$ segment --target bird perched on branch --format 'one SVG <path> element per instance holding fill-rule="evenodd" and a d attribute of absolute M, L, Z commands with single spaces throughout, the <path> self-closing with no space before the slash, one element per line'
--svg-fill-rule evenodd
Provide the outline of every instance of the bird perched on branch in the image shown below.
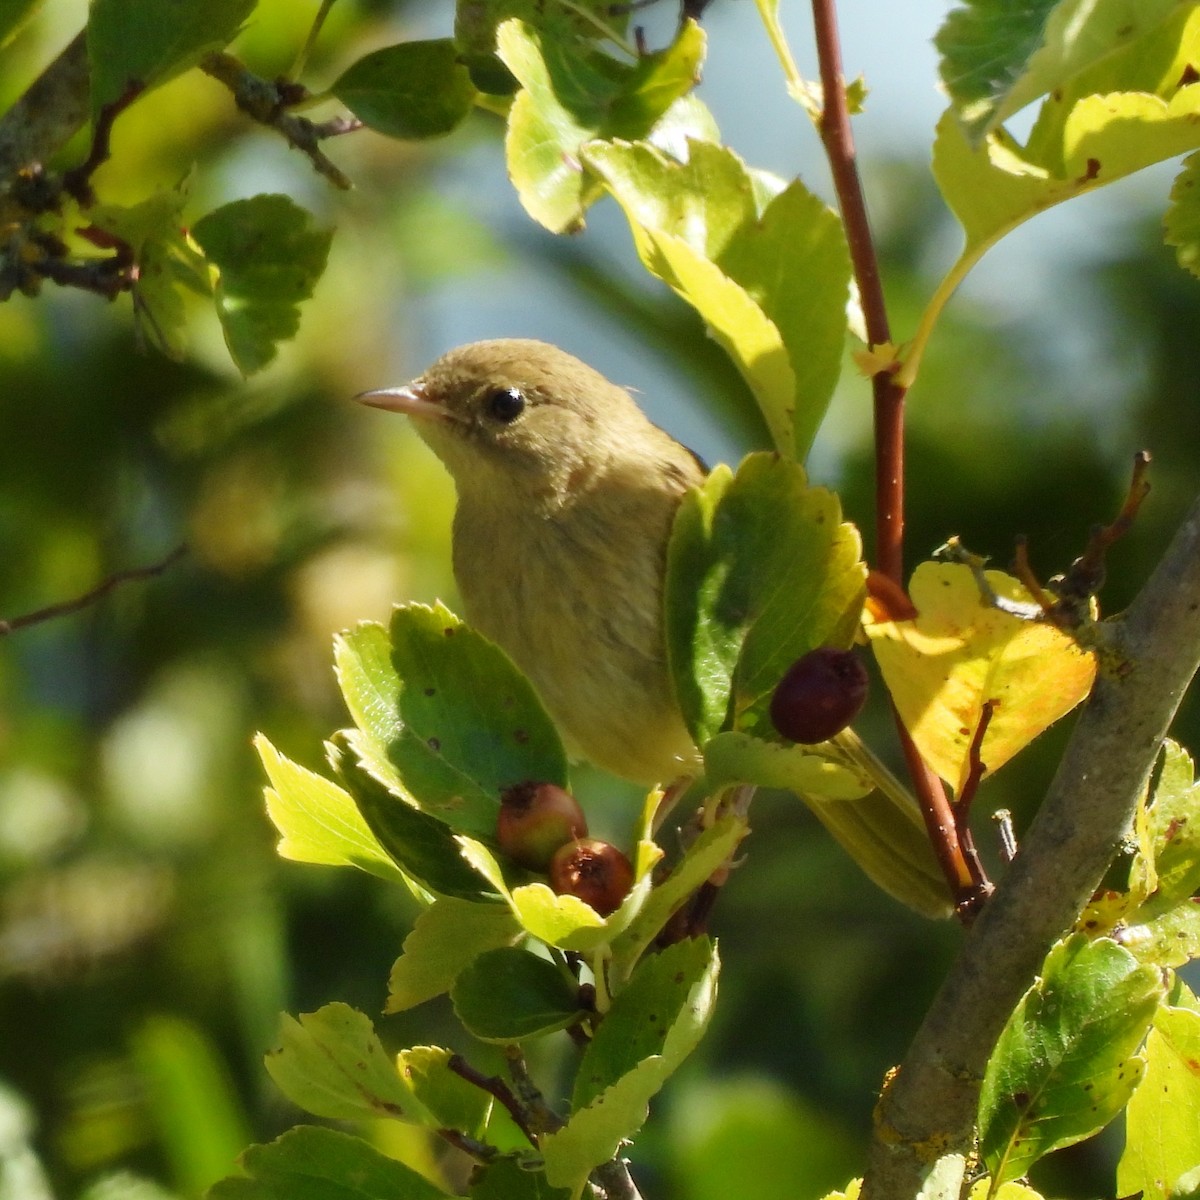
<path fill-rule="evenodd" d="M 533 683 L 572 751 L 617 775 L 646 785 L 678 777 L 695 759 L 696 751 L 675 701 L 667 663 L 663 616 L 663 586 L 667 543 L 677 506 L 688 488 L 701 482 L 706 472 L 696 456 L 648 420 L 627 392 L 568 353 L 534 340 L 504 339 L 479 342 L 450 351 L 408 386 L 366 392 L 357 399 L 372 406 L 406 414 L 453 475 L 458 498 L 453 529 L 453 564 L 469 623 L 503 648 Z"/>

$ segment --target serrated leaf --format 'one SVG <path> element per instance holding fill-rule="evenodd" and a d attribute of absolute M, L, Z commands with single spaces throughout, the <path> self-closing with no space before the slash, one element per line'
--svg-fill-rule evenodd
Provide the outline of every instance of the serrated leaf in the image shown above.
<path fill-rule="evenodd" d="M 448 991 L 460 972 L 483 951 L 513 944 L 523 933 L 508 907 L 494 903 L 476 903 L 452 897 L 441 897 L 419 914 L 403 944 L 403 952 L 392 967 L 388 983 L 388 998 L 385 1010 L 388 1014 L 404 1011 Z"/>
<path fill-rule="evenodd" d="M 581 228 L 585 209 L 600 192 L 585 174 L 579 157 L 584 144 L 596 138 L 647 136 L 675 101 L 687 94 L 697 79 L 705 48 L 704 33 L 694 21 L 685 22 L 674 44 L 661 52 L 640 56 L 636 64 L 628 67 L 594 51 L 588 43 L 513 19 L 502 23 L 497 32 L 497 51 L 502 61 L 523 86 L 511 105 L 505 150 L 511 177 L 526 212 L 554 233 Z"/>
<path fill-rule="evenodd" d="M 646 143 L 611 142 L 588 145 L 584 157 L 626 213 L 642 263 L 694 308 L 732 358 L 754 394 L 780 453 L 803 459 L 823 417 L 840 372 L 850 268 L 843 232 L 837 216 L 798 181 L 764 196 L 754 175 L 727 147 L 692 142 L 685 161 L 675 161 Z"/>
<path fill-rule="evenodd" d="M 509 947 L 502 947 L 481 953 L 460 973 L 451 990 L 451 998 L 457 1015 L 469 1032 L 484 1041 L 516 1042 L 566 1028 L 588 1015 L 579 1004 L 579 985 L 566 977 L 558 966 L 525 950 Z"/>
<path fill-rule="evenodd" d="M 384 1155 L 359 1138 L 330 1129 L 300 1125 L 269 1144 L 252 1146 L 239 1159 L 243 1176 L 232 1176 L 217 1183 L 206 1193 L 206 1200 L 452 1200 L 448 1195 L 403 1164 Z"/>
<path fill-rule="evenodd" d="M 941 76 L 964 124 L 975 139 L 1025 105 L 1061 86 L 1074 76 L 1122 52 L 1186 5 L 1185 0 L 1032 0 L 1016 9 L 1004 0 L 975 0 L 950 13 L 935 40 L 941 55 Z"/>
<path fill-rule="evenodd" d="M 1159 972 L 1138 962 L 1115 942 L 1076 935 L 1052 949 L 1039 980 L 1020 1002 L 1001 1036 L 987 1068 L 980 1101 L 980 1153 L 994 1177 L 1002 1182 L 1023 1176 L 1037 1159 L 1054 1149 L 1071 1145 L 1099 1131 L 1123 1108 L 1141 1078 L 1145 1065 L 1138 1053 L 1163 991 Z"/>
<path fill-rule="evenodd" d="M 412 1120 L 421 1116 L 412 1093 L 380 1042 L 368 1017 L 347 1005 L 335 1002 L 295 1019 L 284 1015 L 280 1045 L 265 1056 L 266 1067 L 274 1082 L 293 1103 L 313 1115 L 341 1120 L 387 1117 Z"/>
<path fill-rule="evenodd" d="M 739 784 L 788 789 L 801 794 L 810 794 L 834 801 L 846 801 L 863 797 L 875 786 L 865 770 L 842 758 L 820 752 L 816 747 L 769 742 L 748 734 L 733 731 L 715 735 L 704 747 L 705 773 L 709 783 L 718 787 Z"/>
<path fill-rule="evenodd" d="M 324 270 L 333 231 L 316 227 L 312 215 L 284 195 L 264 194 L 222 205 L 197 221 L 191 233 L 217 271 L 215 302 L 227 346 L 236 365 L 245 376 L 262 369 L 276 356 L 278 342 L 292 338 L 299 328 L 299 302 L 308 299 Z"/>
<path fill-rule="evenodd" d="M 986 702 L 995 703 L 979 755 L 989 775 L 1088 695 L 1095 673 L 1095 655 L 1080 648 L 1073 638 L 1048 623 L 1024 620 L 985 603 L 972 572 L 966 565 L 928 562 L 918 565 L 908 591 L 919 614 L 915 620 L 898 622 L 867 620 L 864 626 L 897 710 L 926 762 L 958 792 L 970 771 L 969 752 Z M 1017 580 L 999 571 L 987 571 L 987 581 L 998 596 L 1028 604 L 1033 600 Z"/>
<path fill-rule="evenodd" d="M 467 899 L 483 899 L 487 894 L 477 873 L 462 860 L 454 831 L 441 820 L 418 809 L 396 794 L 353 754 L 349 753 L 338 756 L 334 765 L 364 820 L 379 844 L 404 873 L 433 893 Z"/>
<path fill-rule="evenodd" d="M 1192 898 L 1200 889 L 1200 784 L 1195 783 L 1193 763 L 1186 750 L 1169 740 L 1164 745 L 1163 763 L 1152 801 L 1147 810 L 1148 835 L 1152 843 L 1154 888 L 1142 906 L 1141 915 L 1151 919 Z"/>
<path fill-rule="evenodd" d="M 612 1158 L 621 1142 L 630 1137 L 644 1124 L 650 1100 L 701 1039 L 715 1000 L 719 962 L 714 945 L 706 937 L 673 944 L 660 954 L 644 960 L 627 987 L 618 995 L 580 1063 L 575 1092 L 577 1106 L 563 1128 L 540 1139 L 547 1179 L 552 1185 L 578 1189 L 594 1168 Z M 613 1021 L 612 1033 L 603 1031 Z"/>
<path fill-rule="evenodd" d="M 443 136 L 458 126 L 472 110 L 477 92 L 467 68 L 459 60 L 457 46 L 451 38 L 400 43 L 369 53 L 350 66 L 329 89 L 359 119 L 376 131 L 395 138 L 419 139 Z"/>
<path fill-rule="evenodd" d="M 1117 1167 L 1117 1194 L 1130 1196 L 1141 1193 L 1146 1200 L 1171 1200 L 1194 1189 L 1195 1181 L 1186 1179 L 1200 1161 L 1200 1013 L 1183 1008 L 1162 1006 L 1158 1011 L 1145 1048 L 1146 1066 L 1144 1078 L 1129 1102 L 1126 1114 L 1126 1145 Z"/>
<path fill-rule="evenodd" d="M 1176 248 L 1176 256 L 1180 266 L 1194 275 L 1200 277 L 1200 154 L 1193 154 L 1184 161 L 1183 166 L 1172 187 L 1169 206 L 1164 219 L 1167 244 Z"/>
<path fill-rule="evenodd" d="M 224 48 L 237 34 L 256 6 L 253 0 L 92 0 L 88 13 L 87 34 L 91 81 L 92 114 L 94 118 L 104 106 L 120 98 L 132 83 L 147 88 L 157 86 L 199 62 L 206 53 Z"/>
<path fill-rule="evenodd" d="M 455 1056 L 449 1049 L 433 1046 L 416 1046 L 401 1051 L 397 1057 L 397 1069 L 424 1114 L 427 1125 L 439 1129 L 455 1129 L 473 1137 L 480 1137 L 486 1128 L 493 1104 L 490 1095 L 449 1068 L 449 1062 Z"/>
<path fill-rule="evenodd" d="M 280 856 L 296 861 L 323 865 L 354 866 L 392 882 L 402 881 L 403 877 L 364 821 L 350 795 L 331 781 L 294 763 L 280 755 L 265 736 L 258 734 L 254 743 L 272 786 L 265 790 L 268 815 L 281 836 L 277 849 Z"/>
<path fill-rule="evenodd" d="M 376 624 L 364 624 L 336 639 L 335 653 L 339 682 L 351 713 L 364 736 L 354 743 L 374 772 L 399 788 L 423 809 L 459 832 L 476 836 L 493 837 L 502 790 L 527 779 L 567 785 L 566 756 L 557 732 L 532 687 L 502 651 L 439 604 L 433 607 L 411 604 L 395 608 L 389 634 Z"/>
<path fill-rule="evenodd" d="M 725 728 L 768 732 L 766 712 L 774 688 L 792 661 L 819 645 L 850 645 L 861 613 L 865 576 L 858 530 L 842 520 L 837 497 L 823 488 L 809 487 L 802 468 L 787 459 L 761 452 L 747 457 L 733 476 L 726 467 L 714 470 L 701 488 L 689 492 L 680 506 L 669 543 L 665 601 L 669 663 L 686 724 L 700 745 Z"/>

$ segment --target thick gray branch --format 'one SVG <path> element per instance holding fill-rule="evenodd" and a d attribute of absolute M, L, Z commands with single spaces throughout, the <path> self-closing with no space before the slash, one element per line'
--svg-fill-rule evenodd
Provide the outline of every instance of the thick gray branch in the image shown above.
<path fill-rule="evenodd" d="M 0 192 L 7 190 L 17 172 L 34 163 L 46 163 L 88 120 L 90 80 L 85 32 L 80 32 L 52 64 L 43 72 L 0 120 Z"/>
<path fill-rule="evenodd" d="M 962 1180 L 961 1159 L 971 1152 L 981 1079 L 988 1059 L 1007 1018 L 1036 975 L 1051 945 L 1068 930 L 1096 889 L 1129 825 L 1168 726 L 1200 662 L 1200 503 L 1199 499 L 1127 615 L 1113 626 L 1113 667 L 1104 668 L 1080 717 L 1047 796 L 1008 873 L 970 931 L 961 954 L 936 997 L 903 1062 L 880 1099 L 864 1194 L 871 1200 L 909 1200 L 925 1187 L 927 1197 L 957 1197 Z"/>

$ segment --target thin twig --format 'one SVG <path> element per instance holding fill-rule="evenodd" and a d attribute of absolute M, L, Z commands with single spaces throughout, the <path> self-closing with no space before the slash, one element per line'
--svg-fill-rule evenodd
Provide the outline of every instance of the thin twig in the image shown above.
<path fill-rule="evenodd" d="M 145 85 L 138 81 L 131 81 L 120 96 L 101 107 L 94 121 L 91 145 L 86 160 L 65 172 L 62 178 L 62 186 L 81 206 L 88 207 L 96 201 L 90 180 L 96 169 L 110 158 L 112 128 L 116 118 L 145 90 Z"/>
<path fill-rule="evenodd" d="M 819 129 L 828 159 L 860 297 L 869 346 L 875 347 L 892 341 L 879 267 L 858 169 L 844 82 L 835 0 L 811 0 L 823 98 Z M 906 392 L 889 369 L 873 374 L 876 487 L 876 567 L 882 575 L 902 587 L 904 564 L 904 406 Z M 898 735 L 933 846 L 963 920 L 969 920 L 991 887 L 979 868 L 968 861 L 959 842 L 953 813 L 943 783 L 924 762 L 894 707 Z"/>
<path fill-rule="evenodd" d="M 591 1174 L 590 1180 L 593 1190 L 606 1200 L 642 1200 L 641 1194 L 630 1173 L 628 1161 L 618 1156 L 594 1169 Z"/>
<path fill-rule="evenodd" d="M 863 1195 L 869 1200 L 909 1200 L 937 1175 L 936 1195 L 956 1196 L 975 1133 L 980 1085 L 989 1057 L 1009 1015 L 1037 973 L 1052 945 L 1071 927 L 1101 881 L 1141 799 L 1163 738 L 1200 661 L 1200 501 L 1198 497 L 1161 561 L 1121 621 L 1102 626 L 1124 668 L 1102 672 L 1079 717 L 1050 788 L 1005 877 L 975 923 L 897 1072 L 893 1072 L 876 1111 L 875 1130 Z"/>
<path fill-rule="evenodd" d="M 129 582 L 149 579 L 162 574 L 186 553 L 187 545 L 180 545 L 159 562 L 114 573 L 87 592 L 73 599 L 56 603 L 23 615 L 6 620 L 0 620 L 0 636 L 6 635 L 19 629 L 75 613 L 95 603 L 117 587 Z"/>
<path fill-rule="evenodd" d="M 535 1148 L 538 1144 L 537 1135 L 530 1122 L 530 1115 L 503 1079 L 497 1076 L 485 1076 L 474 1068 L 460 1054 L 453 1054 L 447 1061 L 447 1068 L 462 1078 L 490 1095 L 504 1107 L 518 1127 Z"/>

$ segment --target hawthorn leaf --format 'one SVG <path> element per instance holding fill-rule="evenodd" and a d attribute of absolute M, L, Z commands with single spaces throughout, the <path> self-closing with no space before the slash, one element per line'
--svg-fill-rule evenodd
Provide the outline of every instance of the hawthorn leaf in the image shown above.
<path fill-rule="evenodd" d="M 337 734 L 331 744 L 333 766 L 378 843 L 407 876 L 429 892 L 471 900 L 488 899 L 488 894 L 478 874 L 461 857 L 454 830 L 442 820 L 416 807 L 377 777 L 366 763 L 354 753 L 354 739 L 352 734 Z"/>
<path fill-rule="evenodd" d="M 395 138 L 422 139 L 444 136 L 461 124 L 473 108 L 477 93 L 469 71 L 459 60 L 458 49 L 452 38 L 401 43 L 376 50 L 353 63 L 333 84 L 330 90 L 357 118 L 376 131 Z"/>
<path fill-rule="evenodd" d="M 768 741 L 743 733 L 730 731 L 718 734 L 707 742 L 704 749 L 705 775 L 709 783 L 716 787 L 746 784 L 771 788 L 783 788 L 802 794 L 812 794 L 835 802 L 859 799 L 871 791 L 875 784 L 866 770 L 834 753 L 823 753 L 819 747 Z"/>
<path fill-rule="evenodd" d="M 198 63 L 209 52 L 218 51 L 232 41 L 255 8 L 255 0 L 93 0 L 88 10 L 87 31 L 93 121 L 104 106 L 120 99 L 131 86 L 151 89 Z"/>
<path fill-rule="evenodd" d="M 1170 195 L 1170 202 L 1164 220 L 1167 244 L 1175 247 L 1177 260 L 1181 266 L 1195 276 L 1200 276 L 1200 185 L 1200 154 L 1192 154 L 1185 160 L 1180 174 L 1176 177 Z"/>
<path fill-rule="evenodd" d="M 265 194 L 225 204 L 198 220 L 191 234 L 217 273 L 214 297 L 228 350 L 243 375 L 250 375 L 266 366 L 276 355 L 278 342 L 292 338 L 299 328 L 299 303 L 309 298 L 325 267 L 333 231 L 316 227 L 311 214 L 284 195 Z"/>
<path fill-rule="evenodd" d="M 1047 623 L 1024 620 L 987 604 L 970 569 L 966 565 L 928 562 L 918 565 L 908 589 L 919 616 L 909 621 L 877 621 L 868 616 L 863 625 L 897 710 L 926 762 L 958 792 L 970 771 L 969 752 L 986 702 L 995 704 L 979 754 L 989 775 L 1083 699 L 1090 689 L 1096 670 L 1094 653 L 1082 650 L 1072 637 Z M 999 596 L 1026 603 L 1032 599 L 1018 581 L 1002 572 L 987 571 L 987 581 Z"/>
<path fill-rule="evenodd" d="M 364 821 L 352 797 L 337 784 L 281 756 L 264 735 L 258 734 L 253 742 L 272 785 L 265 792 L 268 816 L 280 834 L 277 850 L 281 857 L 311 864 L 353 866 L 392 882 L 403 882 L 403 876 Z"/>
<path fill-rule="evenodd" d="M 572 1192 L 567 1188 L 555 1188 L 550 1186 L 541 1172 L 525 1170 L 514 1157 L 506 1156 L 475 1169 L 470 1193 L 473 1200 L 571 1200 Z"/>
<path fill-rule="evenodd" d="M 450 991 L 455 1012 L 469 1032 L 484 1041 L 505 1043 L 516 1042 L 566 1028 L 588 1015 L 580 1005 L 579 986 L 557 965 L 528 951 L 513 947 L 500 947 L 480 953 L 458 976 Z"/>
<path fill-rule="evenodd" d="M 794 461 L 767 453 L 749 455 L 734 474 L 719 466 L 700 487 L 689 492 L 681 503 L 669 541 L 665 604 L 669 663 L 685 721 L 700 746 L 719 731 L 731 728 L 771 736 L 766 710 L 775 686 L 793 660 L 821 645 L 849 646 L 855 636 L 862 607 L 866 574 L 857 529 L 842 520 L 838 498 L 826 489 L 809 486 L 803 469 Z"/>
<path fill-rule="evenodd" d="M 1200 1161 L 1200 1013 L 1184 1008 L 1163 1006 L 1158 1009 L 1145 1048 L 1146 1067 L 1144 1077 L 1127 1106 L 1125 1149 L 1118 1163 L 1116 1183 L 1119 1195 L 1142 1194 L 1146 1200 L 1170 1200 L 1194 1191 L 1196 1181 L 1184 1182 Z"/>
<path fill-rule="evenodd" d="M 507 906 L 494 903 L 477 903 L 453 897 L 441 897 L 419 914 L 404 941 L 402 953 L 393 966 L 389 976 L 386 1012 L 390 1014 L 404 1011 L 448 991 L 460 972 L 485 950 L 513 944 L 523 932 Z"/>
<path fill-rule="evenodd" d="M 677 161 L 648 144 L 616 141 L 588 145 L 583 157 L 625 211 L 642 264 L 700 313 L 715 339 L 727 350 L 756 398 L 777 449 L 788 457 L 804 458 L 825 412 L 840 372 L 850 274 L 849 258 L 841 225 L 836 215 L 799 182 L 763 188 L 764 180 L 725 147 L 694 141 L 685 161 Z"/>
<path fill-rule="evenodd" d="M 578 1190 L 595 1167 L 611 1159 L 621 1142 L 635 1134 L 646 1119 L 650 1100 L 698 1043 L 708 1023 L 715 1000 L 719 961 L 714 944 L 705 937 L 674 943 L 659 954 L 643 960 L 626 988 L 617 996 L 580 1062 L 573 1099 L 574 1110 L 564 1127 L 540 1139 L 549 1184 Z"/>
<path fill-rule="evenodd" d="M 934 40 L 941 55 L 941 77 L 963 123 L 975 143 L 985 133 L 1034 100 L 1061 86 L 1078 74 L 1122 53 L 1178 11 L 1191 5 L 1184 0 L 1032 0 L 1016 8 L 1002 0 L 971 0 L 949 14 Z"/>
<path fill-rule="evenodd" d="M 640 56 L 632 67 L 596 52 L 589 43 L 514 19 L 499 25 L 496 35 L 498 57 L 522 85 L 510 107 L 506 143 L 508 170 L 526 212 L 553 233 L 581 229 L 586 208 L 599 196 L 599 188 L 584 172 L 580 149 L 593 138 L 645 138 L 676 101 L 686 96 L 697 81 L 705 49 L 704 33 L 695 21 L 685 21 L 674 43 L 665 50 Z"/>
<path fill-rule="evenodd" d="M 450 1196 L 405 1165 L 386 1156 L 361 1139 L 338 1131 L 316 1126 L 297 1126 L 269 1144 L 250 1146 L 240 1158 L 241 1175 L 218 1181 L 206 1194 L 206 1200 L 453 1200 Z"/>
<path fill-rule="evenodd" d="M 374 623 L 364 623 L 335 640 L 335 661 L 340 687 L 361 734 L 352 743 L 372 773 L 458 833 L 492 838 L 502 791 L 516 783 L 531 779 L 567 786 L 566 754 L 553 724 L 532 687 L 503 652 L 441 605 L 408 604 L 395 608 L 389 631 Z"/>
<path fill-rule="evenodd" d="M 980 1153 L 994 1178 L 1003 1182 L 1023 1176 L 1035 1161 L 1052 1150 L 1078 1142 L 1098 1132 L 1124 1107 L 1143 1076 L 1145 1061 L 1138 1053 L 1164 989 L 1159 971 L 1144 965 L 1110 939 L 1091 940 L 1078 934 L 1055 946 L 1047 958 L 1040 978 L 1021 1001 L 1002 1033 L 985 1073 L 979 1109 Z"/>
<path fill-rule="evenodd" d="M 423 1115 L 414 1099 L 413 1093 L 382 1045 L 368 1017 L 345 1004 L 335 1001 L 312 1013 L 283 1017 L 280 1045 L 265 1056 L 266 1069 L 282 1092 L 297 1106 L 316 1116 L 340 1120 L 386 1117 L 419 1121 Z"/>

